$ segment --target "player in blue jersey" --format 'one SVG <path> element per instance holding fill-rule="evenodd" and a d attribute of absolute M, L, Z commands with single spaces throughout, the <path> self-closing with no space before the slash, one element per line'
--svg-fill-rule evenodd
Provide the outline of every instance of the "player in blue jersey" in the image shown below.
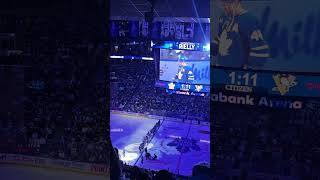
<path fill-rule="evenodd" d="M 220 16 L 218 22 L 219 26 L 218 33 L 217 37 L 214 38 L 213 47 L 213 55 L 217 56 L 217 60 L 216 65 L 221 66 L 228 67 L 245 68 L 252 68 L 257 69 L 261 68 L 266 61 L 269 57 L 269 47 L 267 43 L 264 39 L 261 31 L 259 25 L 257 18 L 252 14 L 246 10 L 244 8 L 241 3 L 241 0 L 218 0 L 219 3 L 224 12 L 224 15 Z"/>
<path fill-rule="evenodd" d="M 186 54 L 185 55 L 183 50 L 182 52 L 179 52 L 178 55 L 179 61 L 178 59 L 179 65 L 179 67 L 178 72 L 175 77 L 174 80 L 175 82 L 184 83 L 190 83 L 190 84 L 195 80 L 193 71 L 191 66 L 190 66 L 184 61 L 188 58 Z"/>
<path fill-rule="evenodd" d="M 187 65 L 187 63 L 185 62 L 180 62 L 179 68 L 178 72 L 175 77 L 175 82 L 184 83 L 189 83 L 191 84 L 194 80 L 194 75 L 192 69 L 192 67 Z"/>

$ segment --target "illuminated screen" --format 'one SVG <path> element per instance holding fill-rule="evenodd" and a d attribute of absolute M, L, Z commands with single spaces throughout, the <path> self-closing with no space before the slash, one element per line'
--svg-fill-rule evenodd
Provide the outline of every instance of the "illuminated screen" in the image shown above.
<path fill-rule="evenodd" d="M 175 50 L 165 49 L 160 49 L 160 68 L 159 79 L 163 81 L 167 81 L 179 83 L 200 84 L 210 84 L 210 52 L 200 51 Z"/>
<path fill-rule="evenodd" d="M 320 46 L 319 40 L 320 24 L 320 20 L 319 9 L 320 1 L 316 0 L 311 0 L 307 3 L 302 0 L 290 5 L 290 10 L 283 14 L 283 8 L 278 7 L 286 7 L 293 2 L 289 0 L 275 1 L 271 0 L 263 1 L 241 1 L 239 6 L 242 11 L 238 15 L 234 16 L 223 7 L 219 0 L 215 0 L 213 4 L 214 9 L 213 22 L 213 30 L 211 48 L 213 55 L 214 64 L 221 67 L 227 67 L 244 69 L 263 70 L 293 72 L 320 72 L 320 66 L 319 54 Z"/>
<path fill-rule="evenodd" d="M 211 37 L 212 42 L 210 47 L 213 66 L 213 87 L 219 90 L 231 92 L 236 92 L 266 95 L 274 95 L 280 97 L 301 97 L 319 97 L 320 88 L 320 63 L 319 58 L 320 42 L 319 44 L 320 26 L 319 0 L 309 0 L 308 2 L 298 1 L 294 3 L 289 0 L 283 0 L 279 1 L 271 0 L 265 0 L 249 1 L 243 0 L 238 4 L 237 15 L 222 6 L 230 7 L 233 3 L 213 3 L 213 29 Z M 282 7 L 287 7 L 290 3 L 290 11 L 284 12 Z M 212 2 L 220 2 L 220 0 L 215 0 Z"/>

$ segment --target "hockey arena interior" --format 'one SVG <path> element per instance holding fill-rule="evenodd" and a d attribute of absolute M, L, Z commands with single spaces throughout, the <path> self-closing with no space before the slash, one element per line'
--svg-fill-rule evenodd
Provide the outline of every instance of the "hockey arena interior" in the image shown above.
<path fill-rule="evenodd" d="M 34 0 L 36 9 L 30 1 L 19 4 L 12 0 L 0 6 L 0 111 L 0 180 L 54 180 L 58 179 L 97 180 L 103 179 L 128 180 L 210 180 L 320 180 L 320 143 L 319 138 L 320 98 L 320 19 L 319 0 L 298 1 L 286 0 L 277 1 L 265 0 L 258 1 L 246 0 L 80 0 L 66 1 L 62 0 L 46 1 Z M 106 17 L 106 6 L 111 16 Z"/>
<path fill-rule="evenodd" d="M 110 109 L 110 135 L 112 144 L 121 162 L 124 171 L 128 176 L 139 169 L 152 177 L 160 171 L 167 171 L 172 177 L 185 178 L 192 176 L 195 167 L 206 169 L 210 168 L 210 33 L 209 9 L 202 7 L 200 17 L 197 10 L 202 3 L 192 4 L 192 1 L 186 2 L 190 12 L 183 11 L 178 2 L 173 3 L 166 0 L 165 5 L 167 9 L 158 9 L 152 15 L 147 12 L 143 18 L 139 11 L 129 11 L 134 15 L 127 17 L 111 16 L 110 27 L 111 41 L 110 58 L 110 76 L 111 80 L 110 91 L 111 96 Z M 171 8 L 180 8 L 173 14 Z M 126 5 L 121 7 L 125 9 Z"/>

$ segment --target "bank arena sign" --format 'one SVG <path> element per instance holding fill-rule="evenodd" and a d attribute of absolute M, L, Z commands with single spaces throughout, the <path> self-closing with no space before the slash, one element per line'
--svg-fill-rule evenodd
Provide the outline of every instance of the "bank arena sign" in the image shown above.
<path fill-rule="evenodd" d="M 303 103 L 302 101 L 294 100 L 287 100 L 276 98 L 278 99 L 264 96 L 260 97 L 255 97 L 251 95 L 227 95 L 221 92 L 214 94 L 211 95 L 211 101 L 234 104 L 243 105 L 255 106 L 264 107 L 276 108 L 293 109 L 302 109 L 303 107 Z"/>

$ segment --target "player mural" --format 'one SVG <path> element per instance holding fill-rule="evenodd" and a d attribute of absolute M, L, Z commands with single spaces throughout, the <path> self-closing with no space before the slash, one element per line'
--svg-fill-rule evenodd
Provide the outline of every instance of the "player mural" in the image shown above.
<path fill-rule="evenodd" d="M 257 17 L 251 14 L 249 10 L 245 9 L 241 3 L 241 0 L 218 0 L 219 6 L 223 11 L 222 15 L 218 18 L 218 33 L 214 40 L 213 45 L 213 55 L 218 56 L 217 59 L 216 65 L 224 66 L 228 67 L 245 68 L 260 67 L 270 58 L 269 51 L 269 47 L 267 43 L 264 39 L 263 35 L 260 29 L 259 24 Z"/>
<path fill-rule="evenodd" d="M 280 1 L 270 0 L 257 0 L 253 1 L 245 0 L 214 0 L 212 4 L 213 6 L 212 14 L 213 30 L 211 46 L 213 58 L 213 65 L 224 67 L 228 67 L 248 69 L 295 72 L 320 72 L 319 50 L 320 50 L 319 36 L 320 28 L 320 1 L 316 0 L 309 0 L 308 2 L 284 0 Z M 278 7 L 287 7 L 290 3 L 290 11 L 287 13 L 283 13 L 284 9 Z"/>

